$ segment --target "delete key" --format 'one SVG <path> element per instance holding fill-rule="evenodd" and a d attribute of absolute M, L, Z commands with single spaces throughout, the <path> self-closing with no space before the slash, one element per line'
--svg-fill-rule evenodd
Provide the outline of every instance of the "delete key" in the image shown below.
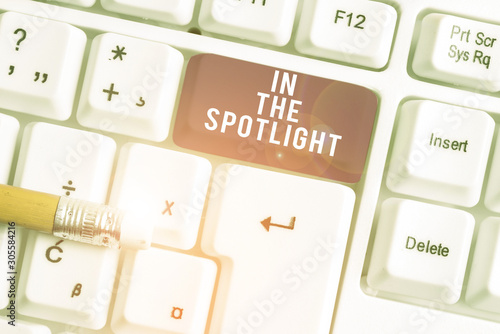
<path fill-rule="evenodd" d="M 363 172 L 378 104 L 376 95 L 369 89 L 348 83 L 317 77 L 212 54 L 203 54 L 192 57 L 188 64 L 174 129 L 173 139 L 177 145 L 186 148 L 239 160 L 348 183 L 358 183 Z"/>

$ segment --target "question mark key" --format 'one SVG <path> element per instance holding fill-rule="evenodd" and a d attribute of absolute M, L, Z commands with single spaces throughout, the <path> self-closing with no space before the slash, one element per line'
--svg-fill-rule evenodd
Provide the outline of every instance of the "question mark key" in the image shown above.
<path fill-rule="evenodd" d="M 14 31 L 15 36 L 16 35 L 19 35 L 20 37 L 16 44 L 16 51 L 19 51 L 20 44 L 26 39 L 27 34 L 26 30 L 22 29 L 23 28 L 19 28 Z"/>
<path fill-rule="evenodd" d="M 0 13 L 0 80 L 0 109 L 6 109 L 57 120 L 67 120 L 71 115 L 72 109 L 87 39 L 83 31 L 69 24 L 13 12 Z"/>

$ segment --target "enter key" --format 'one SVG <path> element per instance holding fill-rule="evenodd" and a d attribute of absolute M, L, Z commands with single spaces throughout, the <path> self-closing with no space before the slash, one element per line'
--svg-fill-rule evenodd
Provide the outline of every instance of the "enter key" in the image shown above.
<path fill-rule="evenodd" d="M 327 333 L 330 327 L 345 250 L 355 196 L 353 190 L 342 185 L 235 165 L 222 165 L 215 173 L 212 189 L 213 198 L 208 207 L 201 246 L 208 253 L 219 258 L 221 270 L 210 333 L 244 333 L 277 334 Z"/>

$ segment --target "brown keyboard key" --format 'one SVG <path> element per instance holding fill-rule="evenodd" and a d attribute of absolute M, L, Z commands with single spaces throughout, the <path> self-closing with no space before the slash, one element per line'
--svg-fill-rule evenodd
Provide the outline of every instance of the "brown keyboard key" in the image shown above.
<path fill-rule="evenodd" d="M 378 103 L 376 95 L 366 88 L 351 84 L 284 70 L 211 54 L 202 54 L 191 58 L 188 65 L 176 121 L 173 138 L 177 146 L 245 161 L 350 183 L 358 182 L 363 171 Z"/>

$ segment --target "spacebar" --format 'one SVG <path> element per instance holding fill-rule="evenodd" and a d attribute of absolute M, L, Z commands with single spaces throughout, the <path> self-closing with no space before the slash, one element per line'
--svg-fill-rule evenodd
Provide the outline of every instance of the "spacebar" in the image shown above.
<path fill-rule="evenodd" d="M 363 171 L 378 103 L 376 95 L 366 88 L 351 84 L 284 70 L 216 55 L 202 54 L 191 58 L 188 64 L 174 131 L 174 140 L 177 145 L 187 148 L 245 161 L 350 183 L 358 182 Z"/>

